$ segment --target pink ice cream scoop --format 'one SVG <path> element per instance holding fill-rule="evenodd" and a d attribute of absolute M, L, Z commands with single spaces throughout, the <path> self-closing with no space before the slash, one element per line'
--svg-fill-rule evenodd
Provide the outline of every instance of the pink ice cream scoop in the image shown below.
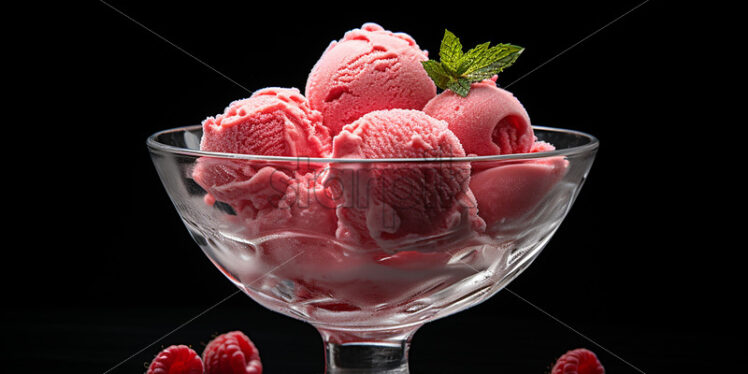
<path fill-rule="evenodd" d="M 352 122 L 370 111 L 396 108 L 421 110 L 425 104 L 436 95 L 436 87 L 423 68 L 420 62 L 427 60 L 427 53 L 421 50 L 414 40 L 406 34 L 387 31 L 377 24 L 367 23 L 360 29 L 355 29 L 346 33 L 340 41 L 332 42 L 313 68 L 308 78 L 305 93 L 313 109 L 319 110 L 324 115 L 324 123 L 330 130 L 333 136 L 340 132 L 343 126 Z"/>
<path fill-rule="evenodd" d="M 440 158 L 432 163 L 332 163 L 326 183 L 342 202 L 337 209 L 338 222 L 337 237 L 345 241 L 363 245 L 374 243 L 384 250 L 407 250 L 422 246 L 434 247 L 438 241 L 462 238 L 484 228 L 484 223 L 477 215 L 474 197 L 468 186 L 470 178 L 470 164 L 463 162 L 452 162 L 448 158 L 466 156 L 460 142 L 448 128 L 446 122 L 435 119 L 418 110 L 393 109 L 370 112 L 342 129 L 333 142 L 333 158 L 375 159 L 396 158 Z"/>
<path fill-rule="evenodd" d="M 203 136 L 201 142 L 201 150 L 216 152 L 295 157 L 329 157 L 331 150 L 331 139 L 319 112 L 311 109 L 307 101 L 297 89 L 267 88 L 255 92 L 250 98 L 232 102 L 223 113 L 214 118 L 210 117 L 203 122 Z M 228 204 L 240 216 L 252 218 L 265 208 L 277 207 L 289 184 L 293 184 L 296 177 L 310 171 L 310 166 L 304 163 L 275 163 L 271 165 L 266 162 L 250 160 L 234 160 L 222 158 L 202 157 L 197 162 L 192 174 L 195 181 L 209 193 L 206 201 L 211 203 L 215 200 Z"/>
<path fill-rule="evenodd" d="M 484 219 L 491 232 L 500 231 L 501 225 L 509 220 L 521 218 L 534 209 L 557 183 L 562 179 L 566 172 L 569 162 L 562 156 L 517 161 L 513 160 L 496 163 L 494 167 L 479 171 L 471 176 L 470 187 L 474 194 L 478 203 L 480 217 Z M 539 141 L 533 144 L 530 153 L 550 151 L 555 149 L 551 144 Z"/>
<path fill-rule="evenodd" d="M 322 116 L 318 111 L 312 110 L 308 101 L 296 88 L 267 88 L 257 91 L 249 98 L 232 102 L 221 115 L 207 118 L 203 123 L 203 135 L 200 148 L 206 151 L 259 155 L 323 157 L 328 156 L 331 150 L 330 132 L 322 125 Z"/>
<path fill-rule="evenodd" d="M 333 236 L 337 226 L 337 220 L 335 214 L 336 203 L 321 183 L 324 178 L 324 171 L 306 173 L 289 180 L 285 190 L 271 209 L 262 209 L 257 212 L 256 219 L 257 232 L 267 232 L 281 222 L 288 228 L 292 228 L 296 231 L 304 230 L 317 235 Z M 278 184 L 270 179 L 265 181 L 266 184 Z"/>
<path fill-rule="evenodd" d="M 298 173 L 290 178 L 284 170 L 271 166 L 258 168 L 249 161 L 236 161 L 206 157 L 198 160 L 200 173 L 195 177 L 203 186 L 208 182 L 220 182 L 206 189 L 210 192 L 206 201 L 210 206 L 221 202 L 231 207 L 230 217 L 225 220 L 234 224 L 223 227 L 232 235 L 245 238 L 265 238 L 255 241 L 249 252 L 259 252 L 263 261 L 254 264 L 262 275 L 280 265 L 295 260 L 292 269 L 301 270 L 298 274 L 325 269 L 329 270 L 344 261 L 340 249 L 330 238 L 334 237 L 337 226 L 336 203 L 321 182 L 325 173 L 323 169 L 304 174 Z M 239 173 L 234 170 L 246 162 L 248 172 Z M 252 273 L 242 281 L 252 282 L 260 276 Z M 217 177 L 224 178 L 220 180 L 205 179 Z M 223 175 L 220 170 L 232 172 Z"/>
<path fill-rule="evenodd" d="M 433 117 L 447 122 L 451 131 L 459 138 L 467 154 L 484 155 L 493 155 L 529 152 L 535 139 L 528 115 L 521 103 L 508 91 L 496 87 L 495 76 L 491 79 L 472 84 L 467 97 L 462 97 L 449 90 L 443 92 L 428 102 L 422 111 Z"/>

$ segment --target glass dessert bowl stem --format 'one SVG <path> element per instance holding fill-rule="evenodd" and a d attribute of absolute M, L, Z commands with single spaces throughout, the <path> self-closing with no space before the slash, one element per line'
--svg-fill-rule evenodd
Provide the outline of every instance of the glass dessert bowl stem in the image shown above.
<path fill-rule="evenodd" d="M 327 330 L 323 328 L 317 328 L 323 339 L 325 351 L 325 374 L 402 374 L 409 373 L 408 353 L 412 336 L 420 325 L 395 330 L 383 331 L 378 334 L 366 333 L 367 337 L 352 337 L 350 332 Z"/>

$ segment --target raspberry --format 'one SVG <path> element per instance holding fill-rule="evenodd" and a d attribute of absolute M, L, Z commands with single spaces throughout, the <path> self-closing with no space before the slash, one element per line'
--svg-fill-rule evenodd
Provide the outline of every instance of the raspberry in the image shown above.
<path fill-rule="evenodd" d="M 203 374 L 203 365 L 200 356 L 193 350 L 187 346 L 183 345 L 173 345 L 161 351 L 153 360 L 150 365 L 146 374 Z"/>
<path fill-rule="evenodd" d="M 257 348 L 246 335 L 239 331 L 233 331 L 218 336 L 207 345 L 203 353 L 203 360 L 205 364 L 205 374 L 262 374 L 262 366 Z"/>
<path fill-rule="evenodd" d="M 558 359 L 552 369 L 551 374 L 604 374 L 605 370 L 594 353 L 586 349 L 580 348 L 567 352 Z"/>

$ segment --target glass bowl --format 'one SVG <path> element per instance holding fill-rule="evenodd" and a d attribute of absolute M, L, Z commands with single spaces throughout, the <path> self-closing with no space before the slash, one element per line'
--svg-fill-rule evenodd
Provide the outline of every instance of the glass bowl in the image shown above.
<path fill-rule="evenodd" d="M 271 310 L 305 321 L 316 327 L 325 341 L 326 373 L 408 373 L 407 353 L 412 335 L 423 324 L 476 305 L 498 292 L 532 263 L 561 224 L 585 181 L 598 147 L 597 138 L 581 132 L 545 127 L 533 127 L 538 140 L 555 145 L 555 150 L 510 155 L 419 159 L 336 159 L 259 156 L 199 151 L 201 125 L 160 131 L 147 139 L 148 148 L 163 185 L 192 237 L 217 268 L 252 299 Z"/>

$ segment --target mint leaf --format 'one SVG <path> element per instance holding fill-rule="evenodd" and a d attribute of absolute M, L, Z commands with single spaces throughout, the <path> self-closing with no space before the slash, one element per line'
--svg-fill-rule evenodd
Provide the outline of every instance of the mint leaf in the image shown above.
<path fill-rule="evenodd" d="M 480 60 L 485 59 L 485 55 L 490 43 L 486 42 L 475 47 L 466 52 L 460 62 L 460 67 L 459 72 L 461 75 L 466 73 L 474 64 Z"/>
<path fill-rule="evenodd" d="M 469 92 L 471 83 L 468 79 L 464 78 L 459 78 L 458 80 L 450 82 L 449 86 L 447 87 L 458 95 L 462 97 L 466 97 Z"/>
<path fill-rule="evenodd" d="M 519 56 L 524 50 L 522 47 L 520 47 L 508 44 L 499 44 L 489 49 L 486 42 L 486 48 L 476 52 L 472 56 L 470 53 L 472 50 L 467 53 L 466 56 L 471 55 L 472 60 L 469 68 L 462 73 L 467 76 L 471 73 L 480 70 L 484 70 L 490 67 L 494 72 L 494 74 L 497 74 L 507 67 L 514 63 Z M 489 77 L 493 75 L 492 73 Z"/>
<path fill-rule="evenodd" d="M 449 89 L 463 97 L 468 95 L 471 83 L 481 81 L 492 77 L 513 64 L 525 48 L 510 44 L 498 44 L 492 47 L 489 42 L 483 43 L 463 53 L 461 41 L 452 33 L 446 29 L 439 50 L 440 61 L 429 60 L 421 63 L 429 76 L 440 89 Z"/>
<path fill-rule="evenodd" d="M 438 62 L 434 60 L 428 60 L 426 61 L 422 61 L 422 65 L 429 76 L 433 80 L 437 87 L 443 89 L 447 89 L 452 76 L 444 70 L 442 63 Z"/>
<path fill-rule="evenodd" d="M 445 33 L 440 46 L 439 55 L 442 64 L 446 69 L 452 73 L 456 71 L 463 56 L 462 45 L 457 37 L 448 30 L 445 29 Z"/>
<path fill-rule="evenodd" d="M 510 66 L 514 64 L 519 56 L 526 50 L 522 47 L 513 45 L 506 45 L 509 47 L 508 52 L 504 55 L 500 56 L 497 62 L 502 64 L 505 68 Z"/>

